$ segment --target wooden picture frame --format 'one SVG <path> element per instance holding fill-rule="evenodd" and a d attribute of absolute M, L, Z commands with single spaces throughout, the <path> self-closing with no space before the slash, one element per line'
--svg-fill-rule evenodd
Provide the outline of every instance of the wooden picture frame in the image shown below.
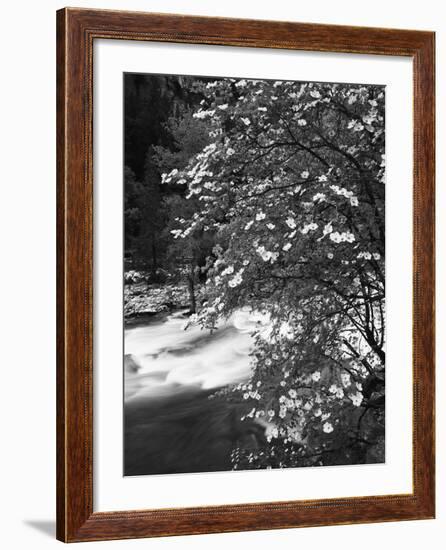
<path fill-rule="evenodd" d="M 434 51 L 435 37 L 433 32 L 231 19 L 65 8 L 57 12 L 57 539 L 67 542 L 223 532 L 433 518 L 435 506 L 434 403 Z M 93 512 L 93 499 L 93 161 L 92 131 L 93 109 L 93 40 L 108 39 L 241 46 L 408 57 L 413 60 L 414 123 L 413 296 L 413 492 L 408 494 L 235 505 L 153 510 L 125 510 L 118 512 Z"/>

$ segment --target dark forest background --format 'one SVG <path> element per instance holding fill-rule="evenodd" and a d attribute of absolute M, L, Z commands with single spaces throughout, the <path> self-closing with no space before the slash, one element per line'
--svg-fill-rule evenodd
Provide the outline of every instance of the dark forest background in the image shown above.
<path fill-rule="evenodd" d="M 125 147 L 124 190 L 125 212 L 125 271 L 131 277 L 144 277 L 149 283 L 163 283 L 168 278 L 186 275 L 190 287 L 194 286 L 196 267 L 204 265 L 210 245 L 208 236 L 195 240 L 193 247 L 180 247 L 171 234 L 173 219 L 191 214 L 192 202 L 185 200 L 187 185 L 162 183 L 161 176 L 175 169 L 182 170 L 192 156 L 202 150 L 209 140 L 205 122 L 193 118 L 192 113 L 203 98 L 201 87 L 210 79 L 185 76 L 171 76 L 143 74 L 125 74 L 124 80 L 125 92 Z M 195 311 L 195 293 L 191 287 L 190 309 Z"/>

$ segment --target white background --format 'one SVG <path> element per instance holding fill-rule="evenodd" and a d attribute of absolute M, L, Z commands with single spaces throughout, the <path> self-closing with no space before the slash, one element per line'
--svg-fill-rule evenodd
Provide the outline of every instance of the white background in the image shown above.
<path fill-rule="evenodd" d="M 101 40 L 95 45 L 94 136 L 95 267 L 94 406 L 95 424 L 94 447 L 94 507 L 95 511 L 210 505 L 382 494 L 412 493 L 411 431 L 412 427 L 412 371 L 411 340 L 412 269 L 401 270 L 401 266 L 411 266 L 412 262 L 412 63 L 410 59 L 373 56 L 350 55 L 218 47 L 199 45 L 142 43 Z M 386 376 L 386 464 L 371 465 L 241 472 L 220 472 L 183 475 L 122 477 L 122 358 L 123 340 L 122 313 L 122 199 L 123 74 L 125 72 L 154 72 L 254 77 L 315 81 L 322 76 L 328 82 L 356 82 L 386 85 L 386 176 L 391 185 L 386 186 L 386 302 L 387 332 L 386 359 L 388 367 Z"/>
<path fill-rule="evenodd" d="M 2 390 L 0 400 L 2 425 L 1 542 L 6 549 L 29 548 L 46 549 L 60 544 L 53 539 L 55 506 L 55 296 L 55 9 L 64 6 L 62 2 L 29 2 L 3 5 L 2 14 L 2 81 L 1 85 L 2 195 L 0 216 L 2 241 Z M 377 0 L 370 2 L 347 1 L 289 2 L 274 0 L 209 2 L 205 0 L 179 0 L 137 1 L 109 0 L 92 2 L 77 0 L 79 6 L 293 20 L 297 21 L 428 29 L 437 31 L 437 73 L 439 102 L 437 107 L 438 193 L 438 281 L 446 276 L 445 262 L 446 228 L 445 216 L 446 196 L 444 185 L 446 163 L 441 152 L 446 148 L 445 113 L 446 18 L 441 2 L 433 0 L 420 2 Z M 438 353 L 438 403 L 437 418 L 438 508 L 436 521 L 431 521 L 320 528 L 151 540 L 109 542 L 101 543 L 101 548 L 205 549 L 210 548 L 267 548 L 280 545 L 319 548 L 342 548 L 359 547 L 363 550 L 396 546 L 413 549 L 427 544 L 431 549 L 440 547 L 439 539 L 446 534 L 446 446 L 445 442 L 446 410 L 445 339 L 442 334 L 446 319 L 446 293 L 439 284 L 437 301 Z"/>

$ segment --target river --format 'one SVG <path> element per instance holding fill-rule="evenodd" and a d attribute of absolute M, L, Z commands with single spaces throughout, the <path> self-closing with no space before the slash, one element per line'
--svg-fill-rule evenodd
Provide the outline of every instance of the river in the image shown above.
<path fill-rule="evenodd" d="M 158 315 L 142 324 L 127 327 L 125 331 L 124 391 L 125 407 L 125 475 L 134 475 L 218 471 L 231 469 L 230 453 L 235 447 L 256 448 L 264 436 L 264 430 L 252 421 L 241 422 L 240 418 L 246 410 L 246 405 L 231 402 L 224 396 L 214 395 L 216 391 L 229 385 L 247 381 L 251 373 L 249 354 L 252 344 L 252 330 L 267 326 L 267 319 L 263 316 L 245 311 L 238 311 L 211 333 L 194 324 L 185 329 L 187 318 L 185 310 Z"/>

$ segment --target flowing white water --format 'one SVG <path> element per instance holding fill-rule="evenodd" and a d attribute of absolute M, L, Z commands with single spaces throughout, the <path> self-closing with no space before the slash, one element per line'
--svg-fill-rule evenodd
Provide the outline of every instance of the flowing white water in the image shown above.
<path fill-rule="evenodd" d="M 126 399 L 165 395 L 179 391 L 182 386 L 193 386 L 206 390 L 244 381 L 250 376 L 249 352 L 252 345 L 251 333 L 256 329 L 267 326 L 269 319 L 259 314 L 243 310 L 236 312 L 225 322 L 212 332 L 202 329 L 195 324 L 184 329 L 186 319 L 183 312 L 177 312 L 143 326 L 130 327 L 125 332 L 125 353 L 128 363 L 137 368 L 136 373 L 127 368 L 125 388 Z"/>
<path fill-rule="evenodd" d="M 257 313 L 238 311 L 211 333 L 195 325 L 184 328 L 188 319 L 184 311 L 154 318 L 142 326 L 129 327 L 125 332 L 125 451 L 124 455 L 125 475 L 137 475 L 228 470 L 232 468 L 231 453 L 236 445 L 257 446 L 264 438 L 268 427 L 255 421 L 242 422 L 240 418 L 248 406 L 245 402 L 235 403 L 220 396 L 209 399 L 214 390 L 223 386 L 248 380 L 251 373 L 249 352 L 253 344 L 252 332 L 258 330 L 267 333 L 269 328 L 268 318 Z"/>

